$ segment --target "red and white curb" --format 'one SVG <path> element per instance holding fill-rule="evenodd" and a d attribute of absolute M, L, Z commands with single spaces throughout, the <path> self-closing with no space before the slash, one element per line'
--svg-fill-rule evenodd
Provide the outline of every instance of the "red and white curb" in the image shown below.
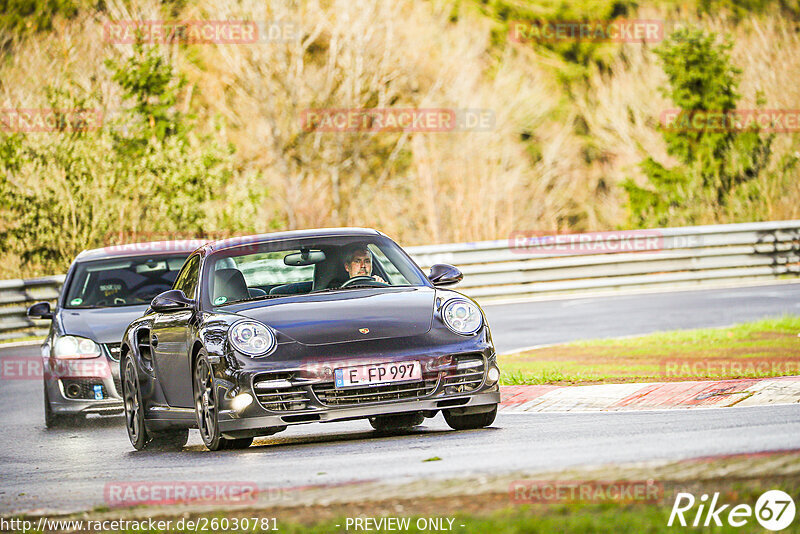
<path fill-rule="evenodd" d="M 612 384 L 577 386 L 526 385 L 516 386 L 502 386 L 500 411 L 504 413 L 535 412 L 582 412 L 701 408 L 739 406 L 753 406 L 800 403 L 800 376 L 776 378 L 650 383 Z"/>

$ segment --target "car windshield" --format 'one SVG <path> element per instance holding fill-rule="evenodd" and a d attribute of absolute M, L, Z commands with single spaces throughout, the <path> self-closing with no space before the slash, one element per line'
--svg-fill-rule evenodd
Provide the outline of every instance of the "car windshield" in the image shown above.
<path fill-rule="evenodd" d="M 178 255 L 167 255 L 109 259 L 83 262 L 77 265 L 74 274 L 71 278 L 64 303 L 64 308 L 91 308 L 116 307 L 149 304 L 156 295 L 171 288 L 176 277 L 188 254 Z"/>
<path fill-rule="evenodd" d="M 336 236 L 338 237 L 296 239 L 258 244 L 246 244 L 212 254 L 206 263 L 206 292 L 212 304 L 218 306 L 249 300 L 276 298 L 284 296 L 310 294 L 325 291 L 344 291 L 355 288 L 378 288 L 426 285 L 424 276 L 392 240 L 379 236 Z"/>

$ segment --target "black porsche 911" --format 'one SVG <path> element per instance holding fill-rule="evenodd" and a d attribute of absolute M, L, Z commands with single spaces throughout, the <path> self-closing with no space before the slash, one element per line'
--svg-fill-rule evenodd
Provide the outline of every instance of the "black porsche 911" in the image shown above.
<path fill-rule="evenodd" d="M 75 258 L 68 271 L 54 311 L 48 302 L 35 303 L 28 310 L 28 317 L 52 320 L 50 330 L 41 347 L 44 369 L 44 413 L 46 426 L 72 425 L 88 414 L 112 415 L 122 413 L 122 405 L 119 366 L 120 338 L 130 322 L 146 311 L 153 297 L 170 288 L 185 260 L 202 242 L 194 240 L 126 244 L 84 251 Z"/>
<path fill-rule="evenodd" d="M 461 293 L 441 288 L 461 281 L 462 273 L 452 265 L 434 265 L 427 277 L 397 244 L 376 230 L 347 228 L 288 232 L 219 241 L 201 247 L 188 258 L 171 289 L 154 298 L 148 311 L 129 325 L 122 340 L 120 360 L 126 427 L 134 448 L 181 448 L 188 440 L 188 428 L 198 428 L 205 445 L 212 450 L 249 447 L 254 437 L 274 434 L 294 424 L 367 418 L 378 432 L 409 429 L 442 411 L 448 425 L 457 430 L 485 427 L 493 423 L 500 399 L 496 356 L 488 325 L 479 306 Z"/>

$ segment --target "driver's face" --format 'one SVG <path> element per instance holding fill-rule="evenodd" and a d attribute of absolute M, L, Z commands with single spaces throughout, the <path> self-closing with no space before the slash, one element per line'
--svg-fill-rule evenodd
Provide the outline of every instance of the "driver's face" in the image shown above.
<path fill-rule="evenodd" d="M 355 253 L 350 261 L 345 263 L 345 268 L 351 278 L 358 276 L 370 276 L 372 271 L 371 256 L 368 252 L 363 251 Z"/>

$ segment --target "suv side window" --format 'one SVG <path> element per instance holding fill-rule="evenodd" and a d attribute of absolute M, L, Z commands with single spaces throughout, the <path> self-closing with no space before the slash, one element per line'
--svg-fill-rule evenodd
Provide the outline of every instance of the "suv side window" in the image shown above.
<path fill-rule="evenodd" d="M 200 260 L 200 254 L 191 257 L 184 266 L 175 281 L 172 289 L 178 289 L 183 291 L 187 298 L 196 299 L 196 295 L 195 295 L 198 283 Z"/>

